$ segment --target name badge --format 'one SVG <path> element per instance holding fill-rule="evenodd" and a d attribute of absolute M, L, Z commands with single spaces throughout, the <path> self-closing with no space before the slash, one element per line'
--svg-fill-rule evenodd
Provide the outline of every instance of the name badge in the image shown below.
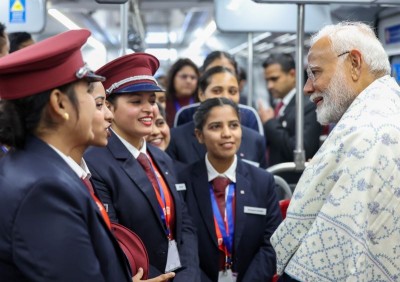
<path fill-rule="evenodd" d="M 231 269 L 229 269 L 225 271 L 219 271 L 218 280 L 218 282 L 236 282 L 237 278 L 237 277 L 236 273 L 233 273 Z"/>
<path fill-rule="evenodd" d="M 260 215 L 266 215 L 267 213 L 267 209 L 263 208 L 254 207 L 244 206 L 244 213 Z"/>
<path fill-rule="evenodd" d="M 175 240 L 170 240 L 168 244 L 168 248 L 167 261 L 165 271 L 165 273 L 173 271 L 178 269 L 182 267 L 180 260 L 179 254 L 176 242 Z"/>
<path fill-rule="evenodd" d="M 177 192 L 178 191 L 186 191 L 186 187 L 185 183 L 178 183 L 180 184 L 175 184 Z"/>

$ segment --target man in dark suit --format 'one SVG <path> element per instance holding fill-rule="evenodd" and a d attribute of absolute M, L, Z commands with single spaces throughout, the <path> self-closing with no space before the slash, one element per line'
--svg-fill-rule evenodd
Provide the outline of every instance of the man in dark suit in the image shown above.
<path fill-rule="evenodd" d="M 267 140 L 267 147 L 269 152 L 268 161 L 269 166 L 285 162 L 294 162 L 294 151 L 296 144 L 296 103 L 295 99 L 296 89 L 296 78 L 295 63 L 292 57 L 287 54 L 276 54 L 269 57 L 263 62 L 264 71 L 264 75 L 270 95 L 278 101 L 276 108 L 265 109 L 260 102 L 258 111 L 264 126 L 264 133 Z M 304 100 L 304 124 L 303 131 L 306 160 L 310 159 L 317 152 L 320 143 L 319 139 L 321 132 L 321 126 L 316 119 L 315 105 L 306 98 Z M 281 175 L 291 184 L 295 184 L 299 177 L 300 173 L 285 173 Z"/>

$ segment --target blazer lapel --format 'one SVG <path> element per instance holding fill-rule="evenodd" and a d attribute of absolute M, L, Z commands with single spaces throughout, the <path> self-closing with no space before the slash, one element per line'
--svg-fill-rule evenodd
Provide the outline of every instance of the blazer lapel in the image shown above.
<path fill-rule="evenodd" d="M 249 205 L 249 198 L 251 195 L 251 185 L 250 181 L 248 181 L 247 177 L 247 172 L 245 168 L 238 158 L 236 177 L 236 189 L 235 193 L 236 197 L 235 220 L 235 241 L 234 239 L 235 250 L 237 250 L 240 241 L 242 236 L 246 221 L 246 215 L 244 212 L 244 206 Z"/>
<path fill-rule="evenodd" d="M 160 209 L 154 189 L 144 170 L 137 160 L 133 156 L 129 151 L 123 144 L 116 135 L 112 133 L 107 146 L 116 159 L 118 160 L 123 171 L 125 172 L 132 182 L 132 184 L 140 189 L 146 197 L 151 205 L 157 219 L 160 225 L 164 232 L 166 231 L 163 223 L 160 216 Z"/>
<path fill-rule="evenodd" d="M 208 176 L 204 159 L 202 161 L 197 163 L 199 164 L 194 167 L 192 180 L 191 183 L 192 190 L 199 208 L 201 217 L 202 217 L 204 224 L 205 224 L 214 244 L 218 249 L 218 244 L 217 239 L 216 232 L 214 224 L 214 217 L 210 197 L 208 178 Z"/>

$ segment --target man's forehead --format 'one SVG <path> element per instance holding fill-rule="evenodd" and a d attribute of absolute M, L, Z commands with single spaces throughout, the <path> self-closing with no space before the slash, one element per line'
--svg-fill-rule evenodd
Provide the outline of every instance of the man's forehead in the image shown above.
<path fill-rule="evenodd" d="M 308 62 L 312 62 L 316 60 L 322 60 L 320 59 L 327 60 L 332 59 L 336 57 L 333 52 L 332 50 L 331 43 L 328 37 L 324 37 L 315 42 L 315 43 L 310 49 L 308 55 Z"/>

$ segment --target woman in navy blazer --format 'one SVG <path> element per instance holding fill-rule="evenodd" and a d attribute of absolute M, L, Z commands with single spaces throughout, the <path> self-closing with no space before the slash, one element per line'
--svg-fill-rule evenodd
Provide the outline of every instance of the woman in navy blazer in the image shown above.
<path fill-rule="evenodd" d="M 0 160 L 0 281 L 94 281 L 133 281 L 122 252 L 86 188 L 73 167 L 73 161 L 68 157 L 73 149 L 88 144 L 93 137 L 92 122 L 95 111 L 95 103 L 92 95 L 92 81 L 104 80 L 104 77 L 94 75 L 84 64 L 80 50 L 90 35 L 88 30 L 77 30 L 64 33 L 28 47 L 16 53 L 2 58 L 0 65 L 0 142 L 12 146 L 13 150 Z"/>
<path fill-rule="evenodd" d="M 237 104 L 239 101 L 239 84 L 236 75 L 228 68 L 221 66 L 216 66 L 207 70 L 201 77 L 199 83 L 199 100 L 203 101 L 210 98 L 223 97 L 230 99 Z M 204 157 L 206 150 L 204 146 L 198 142 L 194 133 L 195 126 L 193 120 L 178 127 L 171 129 L 171 138 L 170 143 L 166 151 L 173 159 L 185 163 L 190 164 Z M 242 129 L 242 141 L 237 154 L 241 159 L 260 167 L 266 168 L 267 164 L 266 159 L 266 147 L 265 138 L 255 131 L 243 126 Z"/>
<path fill-rule="evenodd" d="M 143 241 L 148 253 L 150 266 L 149 277 L 155 277 L 172 269 L 167 266 L 168 253 L 176 244 L 181 266 L 174 277 L 174 281 L 197 281 L 200 273 L 198 265 L 197 246 L 197 239 L 195 231 L 185 205 L 175 188 L 175 181 L 173 162 L 163 151 L 145 142 L 145 136 L 151 133 L 154 123 L 156 107 L 156 91 L 162 91 L 156 83 L 153 76 L 159 65 L 158 60 L 152 55 L 141 53 L 135 53 L 118 58 L 99 69 L 96 74 L 107 76 L 107 80 L 103 83 L 109 95 L 107 99 L 114 117 L 111 128 L 111 136 L 106 148 L 90 148 L 84 155 L 92 175 L 94 186 L 99 196 L 106 207 L 111 221 L 118 222 L 135 232 Z M 148 176 L 138 160 L 139 156 L 145 157 L 147 161 L 151 163 L 151 169 L 155 176 L 155 182 Z"/>
<path fill-rule="evenodd" d="M 236 277 L 237 281 L 270 281 L 276 270 L 275 253 L 269 241 L 270 237 L 282 220 L 275 191 L 273 176 L 267 172 L 246 163 L 237 158 L 236 153 L 241 143 L 241 129 L 237 104 L 225 98 L 213 98 L 202 102 L 194 117 L 196 135 L 199 142 L 205 145 L 207 149 L 206 157 L 191 165 L 178 176 L 180 189 L 183 193 L 190 213 L 198 230 L 198 234 L 200 266 L 202 271 L 202 281 L 219 281 L 223 278 L 233 282 L 232 277 Z M 213 179 L 218 176 L 228 178 L 231 183 L 225 187 L 225 210 L 219 211 L 217 195 L 214 191 Z"/>

